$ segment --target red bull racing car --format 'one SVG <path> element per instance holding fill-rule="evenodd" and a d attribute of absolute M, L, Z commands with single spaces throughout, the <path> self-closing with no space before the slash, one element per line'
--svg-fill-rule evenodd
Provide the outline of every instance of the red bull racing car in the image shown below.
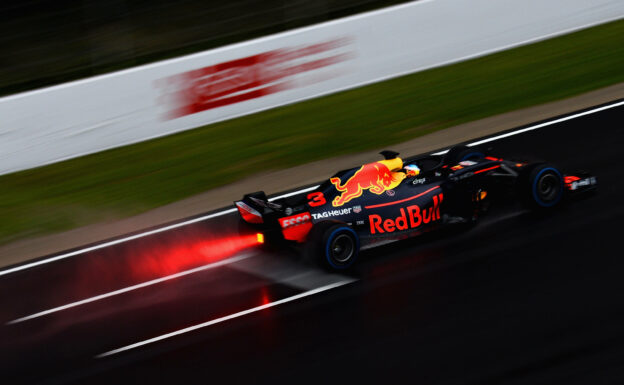
<path fill-rule="evenodd" d="M 548 210 L 557 206 L 569 196 L 592 191 L 596 188 L 596 178 L 586 173 L 565 174 L 551 164 L 513 161 L 486 155 L 478 150 L 464 146 L 455 146 L 443 155 L 431 155 L 401 159 L 395 151 L 381 151 L 385 159 L 339 172 L 311 192 L 298 197 L 269 201 L 263 191 L 249 194 L 235 204 L 241 216 L 243 225 L 262 233 L 267 243 L 287 242 L 303 244 L 307 253 L 311 254 L 325 267 L 336 270 L 347 269 L 353 265 L 361 248 L 401 239 L 446 226 L 461 224 L 472 224 L 496 201 L 519 200 L 531 208 L 539 210 Z"/>

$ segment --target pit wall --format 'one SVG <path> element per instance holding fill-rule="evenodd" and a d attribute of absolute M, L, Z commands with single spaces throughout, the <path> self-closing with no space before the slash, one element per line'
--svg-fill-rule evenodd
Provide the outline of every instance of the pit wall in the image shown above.
<path fill-rule="evenodd" d="M 507 49 L 624 17 L 624 0 L 422 0 L 186 56 L 74 82 L 0 98 L 0 174 L 22 170 L 174 133 L 311 98 Z"/>

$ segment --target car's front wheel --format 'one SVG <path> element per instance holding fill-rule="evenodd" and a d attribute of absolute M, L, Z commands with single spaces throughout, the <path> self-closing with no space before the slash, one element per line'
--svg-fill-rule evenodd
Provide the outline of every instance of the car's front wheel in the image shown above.
<path fill-rule="evenodd" d="M 522 199 L 532 208 L 545 209 L 556 207 L 562 201 L 564 189 L 564 182 L 561 172 L 555 166 L 547 164 L 535 164 L 529 166 L 522 178 L 520 186 Z"/>

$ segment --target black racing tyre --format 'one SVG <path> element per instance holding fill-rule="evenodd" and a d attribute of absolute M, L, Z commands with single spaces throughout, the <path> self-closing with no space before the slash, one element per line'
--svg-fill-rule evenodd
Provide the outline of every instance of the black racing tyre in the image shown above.
<path fill-rule="evenodd" d="M 464 145 L 458 145 L 451 148 L 444 156 L 444 164 L 450 165 L 451 164 L 457 164 L 462 161 L 466 160 L 483 158 L 485 155 L 481 152 L 473 148 L 468 147 Z"/>
<path fill-rule="evenodd" d="M 345 270 L 353 266 L 358 257 L 360 245 L 358 235 L 351 227 L 346 224 L 337 222 L 325 221 L 317 224 L 311 230 L 306 246 L 308 255 L 316 260 L 322 267 L 332 270 Z"/>
<path fill-rule="evenodd" d="M 542 163 L 529 165 L 520 176 L 520 195 L 525 204 L 534 209 L 548 209 L 556 207 L 562 202 L 564 191 L 564 183 L 562 175 L 558 168 L 550 164 Z"/>

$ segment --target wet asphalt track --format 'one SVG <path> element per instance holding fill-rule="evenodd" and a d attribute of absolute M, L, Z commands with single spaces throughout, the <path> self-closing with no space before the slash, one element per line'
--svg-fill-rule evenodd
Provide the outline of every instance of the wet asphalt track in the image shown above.
<path fill-rule="evenodd" d="M 291 252 L 268 254 L 252 250 L 233 233 L 236 217 L 230 215 L 0 277 L 0 383 L 186 383 L 299 383 L 540 384 L 624 384 L 624 225 L 623 181 L 624 107 L 617 108 L 485 144 L 500 156 L 516 155 L 548 160 L 569 171 L 582 167 L 598 175 L 599 194 L 569 205 L 545 217 L 510 208 L 489 214 L 477 227 L 465 233 L 432 235 L 363 252 L 357 269 L 350 276 L 327 275 L 299 262 Z M 97 355 L 162 334 L 333 284 L 344 286 L 100 359 Z M 6 323 L 34 313 L 218 261 L 226 264 L 14 324 Z"/>

